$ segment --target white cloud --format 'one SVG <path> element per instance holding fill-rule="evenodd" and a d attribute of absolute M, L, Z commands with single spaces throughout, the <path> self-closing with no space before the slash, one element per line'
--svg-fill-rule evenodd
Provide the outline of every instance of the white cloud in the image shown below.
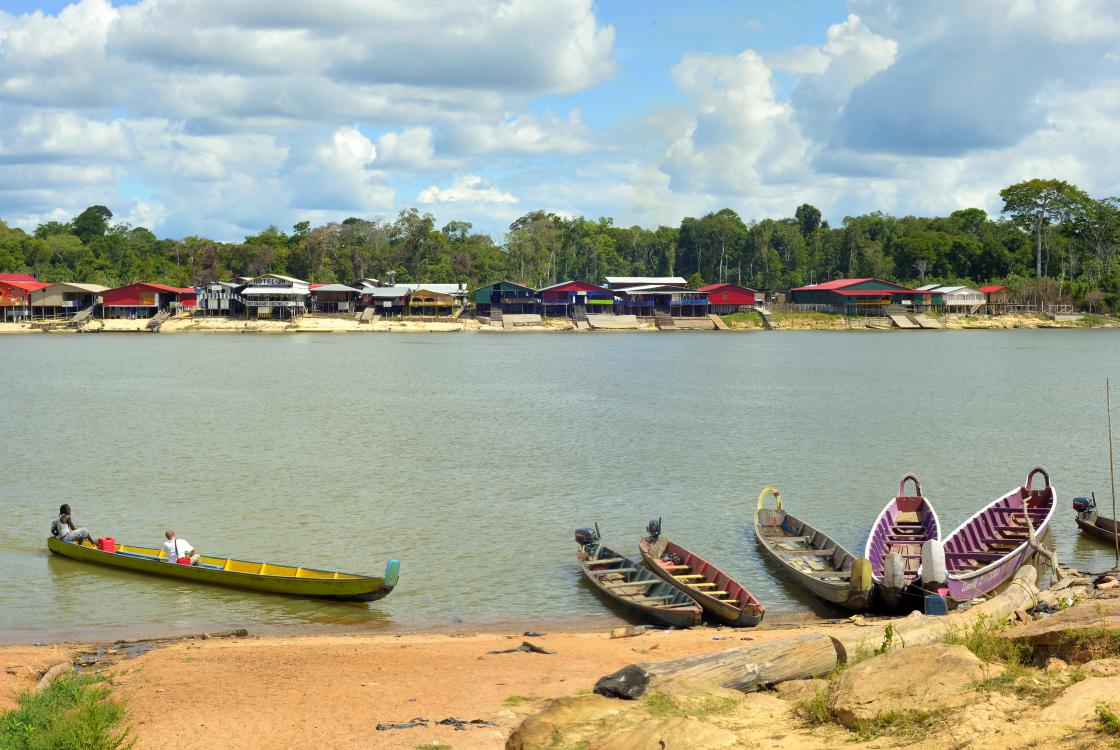
<path fill-rule="evenodd" d="M 507 114 L 498 118 L 461 122 L 448 127 L 440 140 L 450 152 L 474 155 L 496 154 L 505 155 L 558 154 L 574 155 L 586 152 L 591 146 L 588 131 L 583 123 L 579 109 L 572 109 L 565 120 L 550 114 L 543 118 L 527 114 Z"/>
<path fill-rule="evenodd" d="M 433 185 L 421 191 L 417 198 L 418 202 L 425 205 L 451 203 L 478 204 L 515 204 L 519 202 L 514 195 L 500 190 L 492 181 L 478 175 L 460 175 L 455 177 L 451 186 L 443 188 Z"/>

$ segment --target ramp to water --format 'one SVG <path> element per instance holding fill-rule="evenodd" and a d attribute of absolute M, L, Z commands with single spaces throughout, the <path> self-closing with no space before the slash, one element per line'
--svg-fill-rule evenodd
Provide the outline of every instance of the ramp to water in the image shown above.
<path fill-rule="evenodd" d="M 635 330 L 639 328 L 637 317 L 632 315 L 587 314 L 587 321 L 592 329 L 609 330 Z"/>
<path fill-rule="evenodd" d="M 674 324 L 677 329 L 688 330 L 716 330 L 716 325 L 708 316 L 703 317 L 689 317 L 685 318 L 679 317 L 674 319 Z"/>
<path fill-rule="evenodd" d="M 376 308 L 370 307 L 366 307 L 361 314 L 358 321 L 359 324 L 368 324 L 377 319 L 377 312 Z"/>
<path fill-rule="evenodd" d="M 716 330 L 728 330 L 728 326 L 726 324 L 720 316 L 716 314 L 709 314 L 708 317 L 714 325 Z"/>
<path fill-rule="evenodd" d="M 918 329 L 920 326 L 905 315 L 901 314 L 889 314 L 888 316 L 895 326 L 902 329 Z"/>
<path fill-rule="evenodd" d="M 938 329 L 942 328 L 941 322 L 934 318 L 924 315 L 914 315 L 911 319 L 924 329 Z"/>
<path fill-rule="evenodd" d="M 543 325 L 542 317 L 538 314 L 509 314 L 507 313 L 502 316 L 501 322 L 504 329 L 511 329 L 515 327 L 530 326 L 538 326 Z"/>

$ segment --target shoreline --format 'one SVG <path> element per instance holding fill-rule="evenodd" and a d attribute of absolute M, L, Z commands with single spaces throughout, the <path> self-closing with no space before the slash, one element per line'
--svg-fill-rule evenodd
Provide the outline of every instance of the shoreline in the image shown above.
<path fill-rule="evenodd" d="M 350 317 L 306 315 L 293 321 L 232 319 L 214 316 L 195 317 L 183 312 L 165 321 L 158 333 L 282 334 L 301 333 L 483 333 L 508 334 L 531 333 L 672 333 L 684 331 L 705 333 L 758 332 L 766 330 L 756 315 L 735 314 L 724 318 L 726 329 L 721 331 L 682 327 L 674 331 L 661 331 L 652 322 L 640 321 L 636 327 L 612 329 L 578 329 L 570 319 L 546 318 L 541 325 L 519 326 L 509 329 L 485 325 L 475 319 L 427 321 L 411 320 L 380 321 L 361 323 Z M 995 317 L 939 317 L 940 328 L 919 330 L 959 331 L 964 330 L 1078 329 L 1120 327 L 1120 320 L 1102 316 L 1087 316 L 1083 319 L 1056 320 L 1034 315 L 1009 314 Z M 772 331 L 902 331 L 906 329 L 890 327 L 882 318 L 848 318 L 841 315 L 775 313 Z M 0 322 L 0 335 L 100 333 L 147 334 L 148 319 L 94 319 L 81 330 L 66 328 L 41 330 L 28 323 Z"/>

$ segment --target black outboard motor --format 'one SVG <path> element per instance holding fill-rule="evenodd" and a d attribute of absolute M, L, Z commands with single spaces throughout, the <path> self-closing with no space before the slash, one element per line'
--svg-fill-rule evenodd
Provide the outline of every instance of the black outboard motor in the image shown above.
<path fill-rule="evenodd" d="M 577 528 L 575 532 L 575 541 L 581 546 L 586 546 L 598 542 L 600 538 L 599 534 L 596 528 L 582 527 L 584 528 Z"/>
<path fill-rule="evenodd" d="M 661 532 L 661 520 L 659 517 L 658 519 L 650 520 L 647 525 L 648 541 L 654 542 L 658 540 Z"/>
<path fill-rule="evenodd" d="M 1096 506 L 1095 501 L 1095 497 L 1079 496 L 1073 499 L 1073 509 L 1078 513 L 1084 513 L 1088 511 L 1094 510 Z"/>

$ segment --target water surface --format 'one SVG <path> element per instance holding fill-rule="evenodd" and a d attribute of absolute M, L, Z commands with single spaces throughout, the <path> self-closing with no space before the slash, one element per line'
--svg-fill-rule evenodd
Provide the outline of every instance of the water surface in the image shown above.
<path fill-rule="evenodd" d="M 0 424 L 4 429 L 0 538 L 0 640 L 159 634 L 223 627 L 367 629 L 550 623 L 604 617 L 603 605 L 578 580 L 572 529 L 598 521 L 608 543 L 632 552 L 648 518 L 663 516 L 665 533 L 711 558 L 741 580 L 775 612 L 805 607 L 809 600 L 774 574 L 758 554 L 750 524 L 758 491 L 768 483 L 780 487 L 789 510 L 860 550 L 872 521 L 905 472 L 918 473 L 947 530 L 1020 482 L 1035 463 L 1048 467 L 1060 496 L 1054 537 L 1063 562 L 1093 569 L 1111 568 L 1112 550 L 1078 535 L 1069 503 L 1073 495 L 1095 490 L 1104 505 L 1110 497 L 1103 378 L 1120 375 L 1120 332 L 1106 329 L 966 332 L 530 335 L 151 335 L 9 336 L 0 338 Z M 170 526 L 203 552 L 376 574 L 389 556 L 402 559 L 402 581 L 392 596 L 371 605 L 316 602 L 190 585 L 51 558 L 44 541 L 60 502 L 70 502 L 78 522 L 129 543 L 156 546 Z"/>

